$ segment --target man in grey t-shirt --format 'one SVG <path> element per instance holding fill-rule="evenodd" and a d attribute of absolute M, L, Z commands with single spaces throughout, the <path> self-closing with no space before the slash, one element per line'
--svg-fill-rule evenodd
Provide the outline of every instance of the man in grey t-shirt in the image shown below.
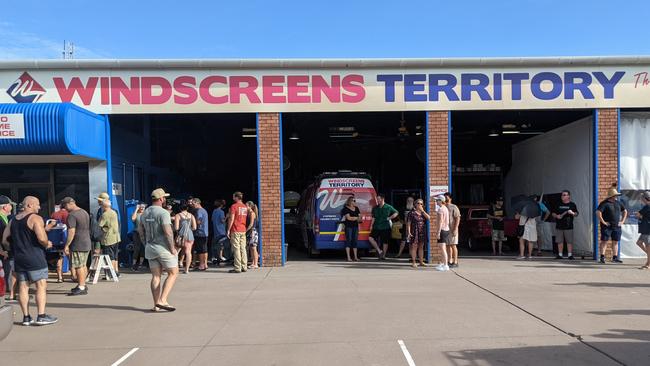
<path fill-rule="evenodd" d="M 89 292 L 85 284 L 87 273 L 87 262 L 89 254 L 92 249 L 92 245 L 90 235 L 90 216 L 85 210 L 77 206 L 75 200 L 70 197 L 65 197 L 61 202 L 61 208 L 66 209 L 69 213 L 67 221 L 68 231 L 68 237 L 63 252 L 71 258 L 72 269 L 74 268 L 78 285 L 70 291 L 69 296 L 85 295 Z"/>
<path fill-rule="evenodd" d="M 138 229 L 139 234 L 145 245 L 145 256 L 148 260 L 152 275 L 151 284 L 151 288 L 154 304 L 152 311 L 164 310 L 173 311 L 176 309 L 168 303 L 167 299 L 174 285 L 178 272 L 178 264 L 177 251 L 174 245 L 173 233 L 171 223 L 171 218 L 169 212 L 164 209 L 166 199 L 169 195 L 163 189 L 159 188 L 152 192 L 152 205 L 146 209 L 140 218 Z M 161 291 L 161 279 L 163 269 L 168 274 Z"/>

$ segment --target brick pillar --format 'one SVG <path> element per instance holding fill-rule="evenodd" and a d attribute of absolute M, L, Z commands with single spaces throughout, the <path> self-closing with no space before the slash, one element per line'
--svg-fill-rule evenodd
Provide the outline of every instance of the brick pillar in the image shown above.
<path fill-rule="evenodd" d="M 258 141 L 259 186 L 259 208 L 261 220 L 262 262 L 264 266 L 282 266 L 282 250 L 281 235 L 282 231 L 281 216 L 281 189 L 280 144 L 280 117 L 278 113 L 259 113 L 257 129 Z"/>
<path fill-rule="evenodd" d="M 599 109 L 596 111 L 598 119 L 598 154 L 597 158 L 598 176 L 598 202 L 604 200 L 608 189 L 615 183 L 617 184 L 619 168 L 618 163 L 618 109 L 614 108 L 609 108 L 605 109 Z M 612 253 L 612 249 L 610 245 L 606 250 L 606 257 L 611 261 Z M 600 225 L 596 219 L 593 224 Z"/>
<path fill-rule="evenodd" d="M 449 186 L 450 181 L 449 172 L 449 144 L 448 137 L 449 115 L 448 111 L 437 111 L 428 113 L 427 129 L 428 165 L 427 187 L 425 187 L 425 194 L 429 195 L 429 186 Z M 431 214 L 430 235 L 431 251 L 430 262 L 437 263 L 440 259 L 440 251 L 437 242 L 437 232 L 438 228 L 437 221 L 437 216 L 434 209 L 435 203 L 431 196 L 429 210 Z"/>

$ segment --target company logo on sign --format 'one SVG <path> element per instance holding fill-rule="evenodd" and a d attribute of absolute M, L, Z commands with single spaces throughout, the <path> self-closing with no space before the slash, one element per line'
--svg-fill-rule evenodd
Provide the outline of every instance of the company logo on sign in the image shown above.
<path fill-rule="evenodd" d="M 7 89 L 7 93 L 18 103 L 35 103 L 45 95 L 46 91 L 43 87 L 26 72 L 24 72 L 17 80 L 13 82 L 11 86 Z"/>

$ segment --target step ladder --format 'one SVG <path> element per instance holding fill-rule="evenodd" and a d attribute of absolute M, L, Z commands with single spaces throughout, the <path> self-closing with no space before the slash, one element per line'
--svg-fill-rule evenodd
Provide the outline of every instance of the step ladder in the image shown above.
<path fill-rule="evenodd" d="M 88 282 L 92 278 L 91 284 L 97 284 L 100 274 L 104 271 L 107 275 L 107 279 L 115 282 L 119 282 L 116 272 L 115 272 L 109 255 L 101 254 L 103 255 L 94 255 L 92 261 L 88 276 Z"/>

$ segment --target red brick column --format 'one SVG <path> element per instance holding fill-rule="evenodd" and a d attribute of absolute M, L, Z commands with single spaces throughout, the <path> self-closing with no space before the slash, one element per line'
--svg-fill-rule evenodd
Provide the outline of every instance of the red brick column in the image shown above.
<path fill-rule="evenodd" d="M 429 195 L 429 186 L 449 186 L 450 179 L 449 174 L 449 147 L 450 141 L 448 141 L 449 111 L 436 111 L 434 112 L 428 112 L 427 129 L 428 165 L 427 187 L 425 187 L 425 194 Z M 431 252 L 430 261 L 436 263 L 439 261 L 441 253 L 437 244 L 437 232 L 438 228 L 437 221 L 437 216 L 434 209 L 435 203 L 432 196 L 430 199 L 430 211 L 431 215 L 430 234 Z"/>
<path fill-rule="evenodd" d="M 261 221 L 262 261 L 264 266 L 282 266 L 282 250 L 281 235 L 282 231 L 281 222 L 281 189 L 280 144 L 280 117 L 278 113 L 259 113 L 257 129 L 258 141 L 259 186 L 260 198 L 259 206 Z"/>
<path fill-rule="evenodd" d="M 617 184 L 619 168 L 618 163 L 618 110 L 614 108 L 600 109 L 596 110 L 598 125 L 597 127 L 598 131 L 598 154 L 597 158 L 598 176 L 598 200 L 599 202 L 605 199 L 607 191 L 613 184 Z M 610 261 L 612 256 L 611 247 L 606 248 L 606 256 Z M 599 225 L 598 221 L 594 221 L 594 225 Z"/>

